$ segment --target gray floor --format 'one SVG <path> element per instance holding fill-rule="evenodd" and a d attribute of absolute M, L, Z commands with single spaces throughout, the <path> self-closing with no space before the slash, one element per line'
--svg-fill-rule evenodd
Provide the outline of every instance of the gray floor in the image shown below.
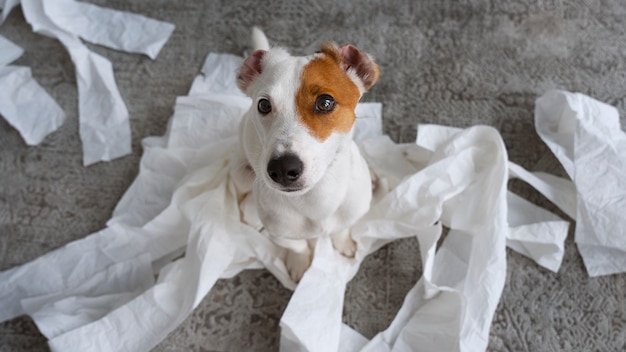
<path fill-rule="evenodd" d="M 26 50 L 16 64 L 32 67 L 34 76 L 67 112 L 66 123 L 37 147 L 27 147 L 13 128 L 0 118 L 0 271 L 23 263 L 104 227 L 114 206 L 137 173 L 141 138 L 163 134 L 176 97 L 185 94 L 208 52 L 243 53 L 250 25 L 261 25 L 273 42 L 289 47 L 294 54 L 313 53 L 323 41 L 351 42 L 376 57 L 381 69 L 381 80 L 363 100 L 384 102 L 384 130 L 397 142 L 414 141 L 416 123 L 434 123 L 462 127 L 485 123 L 500 129 L 512 160 L 529 169 L 563 174 L 562 170 L 535 133 L 533 123 L 534 99 L 551 87 L 586 93 L 619 108 L 624 126 L 626 103 L 626 2 L 619 0 L 528 0 L 500 1 L 470 0 L 457 2 L 436 0 L 308 1 L 231 1 L 101 0 L 93 2 L 173 22 L 177 28 L 155 61 L 139 55 L 123 53 L 96 46 L 90 47 L 112 61 L 119 88 L 130 112 L 134 154 L 111 162 L 83 168 L 78 127 L 76 82 L 70 57 L 57 41 L 33 33 L 17 7 L 0 29 L 0 33 Z M 626 274 L 589 279 L 570 235 L 562 269 L 555 274 L 542 269 L 529 260 L 509 251 L 506 287 L 492 325 L 489 346 L 490 351 L 624 351 L 626 335 Z M 230 280 L 221 280 L 191 316 L 154 351 L 270 351 L 278 349 L 278 322 L 291 294 L 266 271 L 248 271 Z M 400 306 L 404 295 L 421 274 L 416 241 L 406 240 L 389 245 L 368 258 L 346 292 L 344 321 L 368 337 L 386 328 Z M 26 316 L 0 324 L 0 351 L 48 351 L 46 341 Z M 537 204 L 556 209 L 526 185 L 512 181 L 511 188 Z"/>

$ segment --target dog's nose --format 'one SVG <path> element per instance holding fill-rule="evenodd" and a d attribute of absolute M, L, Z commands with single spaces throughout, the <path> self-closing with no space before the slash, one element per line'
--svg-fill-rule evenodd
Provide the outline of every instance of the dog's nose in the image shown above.
<path fill-rule="evenodd" d="M 285 154 L 277 158 L 272 159 L 268 164 L 267 170 L 268 174 L 273 181 L 284 186 L 288 186 L 299 179 L 303 170 L 303 164 L 299 157 L 293 154 Z"/>

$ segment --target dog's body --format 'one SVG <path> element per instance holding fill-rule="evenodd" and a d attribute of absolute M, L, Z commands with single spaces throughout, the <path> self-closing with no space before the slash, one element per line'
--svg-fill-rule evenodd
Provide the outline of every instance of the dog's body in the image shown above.
<path fill-rule="evenodd" d="M 297 282 L 310 265 L 311 253 L 307 240 L 330 234 L 336 250 L 347 256 L 353 256 L 357 246 L 350 236 L 349 229 L 369 208 L 372 195 L 372 184 L 369 169 L 352 138 L 355 117 L 354 110 L 362 94 L 374 84 L 378 76 L 378 68 L 370 57 L 352 46 L 337 47 L 331 44 L 323 45 L 320 53 L 305 57 L 293 57 L 281 48 L 267 48 L 267 40 L 262 32 L 257 31 L 252 34 L 257 50 L 245 60 L 238 77 L 238 85 L 253 101 L 252 107 L 245 115 L 240 128 L 241 159 L 238 183 L 252 190 L 261 222 L 273 242 L 288 249 L 286 264 L 292 278 Z"/>

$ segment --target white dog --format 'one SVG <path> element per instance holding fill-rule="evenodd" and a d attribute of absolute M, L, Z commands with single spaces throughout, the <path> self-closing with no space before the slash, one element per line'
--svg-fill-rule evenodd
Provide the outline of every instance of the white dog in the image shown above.
<path fill-rule="evenodd" d="M 379 69 L 370 56 L 351 45 L 323 44 L 320 52 L 304 57 L 294 57 L 282 48 L 270 48 L 266 37 L 259 29 L 253 29 L 253 44 L 256 50 L 245 61 L 238 73 L 238 87 L 253 100 L 251 109 L 244 115 L 240 129 L 241 162 L 236 173 L 237 184 L 252 191 L 260 219 L 271 240 L 279 246 L 289 249 L 285 261 L 291 277 L 297 283 L 310 265 L 312 255 L 308 240 L 329 235 L 335 248 L 345 256 L 354 257 L 356 245 L 348 230 L 369 208 L 372 195 L 372 182 L 368 167 L 352 138 L 355 119 L 355 108 L 362 94 L 374 85 L 379 75 Z"/>

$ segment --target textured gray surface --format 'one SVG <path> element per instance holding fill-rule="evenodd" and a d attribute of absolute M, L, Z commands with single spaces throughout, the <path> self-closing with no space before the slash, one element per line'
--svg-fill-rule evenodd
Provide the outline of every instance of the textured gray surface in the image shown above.
<path fill-rule="evenodd" d="M 536 135 L 533 124 L 534 99 L 551 87 L 583 92 L 619 108 L 623 126 L 626 107 L 626 3 L 620 0 L 594 1 L 529 0 L 507 1 L 469 0 L 457 2 L 434 0 L 412 1 L 338 1 L 334 0 L 260 1 L 102 1 L 92 2 L 169 21 L 178 26 L 156 60 L 91 45 L 94 50 L 112 61 L 118 85 L 130 112 L 134 154 L 111 162 L 82 168 L 74 68 L 59 42 L 33 33 L 18 7 L 0 28 L 0 33 L 26 50 L 16 64 L 32 67 L 34 76 L 68 113 L 66 123 L 37 147 L 27 147 L 13 128 L 0 118 L 0 271 L 26 262 L 103 227 L 120 197 L 138 172 L 141 138 L 163 134 L 176 97 L 185 94 L 208 52 L 243 53 L 250 25 L 261 25 L 273 42 L 288 47 L 295 54 L 312 53 L 324 41 L 349 42 L 374 55 L 381 66 L 381 80 L 363 100 L 384 102 L 384 131 L 400 142 L 413 141 L 416 123 L 435 123 L 462 127 L 479 124 L 497 126 L 504 138 L 511 159 L 529 169 L 563 174 L 560 167 Z M 509 251 L 506 286 L 491 328 L 489 351 L 624 351 L 626 335 L 626 274 L 589 279 L 569 234 L 563 266 L 557 274 L 542 269 L 529 260 Z M 154 351 L 270 351 L 278 349 L 278 322 L 291 294 L 266 271 L 247 271 L 230 280 L 220 280 L 194 313 Z M 422 273 L 415 240 L 394 242 L 367 259 L 346 292 L 344 321 L 368 337 L 386 328 L 400 306 L 404 295 Z M 0 351 L 45 351 L 49 348 L 29 318 L 22 317 L 0 324 Z M 511 188 L 536 203 L 555 210 L 545 199 L 523 184 L 512 181 Z"/>

